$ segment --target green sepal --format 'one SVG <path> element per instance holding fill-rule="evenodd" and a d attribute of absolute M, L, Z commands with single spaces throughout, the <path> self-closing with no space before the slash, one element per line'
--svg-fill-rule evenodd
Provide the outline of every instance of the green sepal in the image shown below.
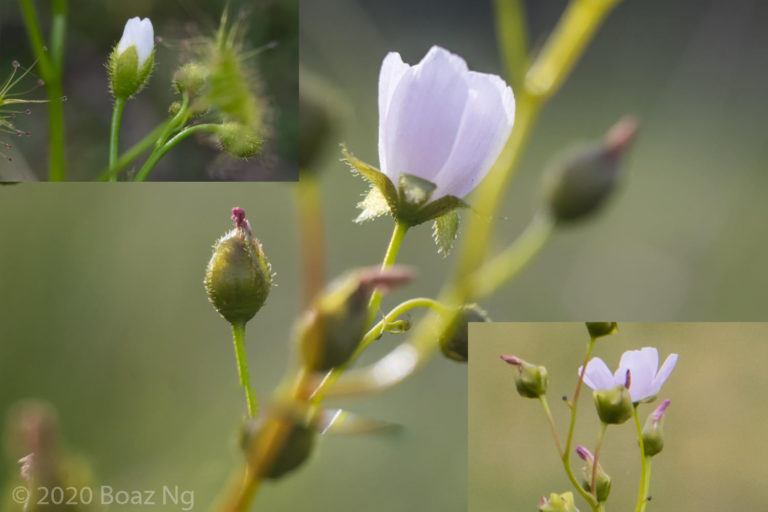
<path fill-rule="evenodd" d="M 453 211 L 439 217 L 434 220 L 433 237 L 438 247 L 438 253 L 444 257 L 449 255 L 457 238 L 459 223 L 459 217 L 457 212 Z"/>
<path fill-rule="evenodd" d="M 152 70 L 154 62 L 154 48 L 147 59 L 141 68 L 138 67 L 138 54 L 135 46 L 131 46 L 118 55 L 116 45 L 110 56 L 108 66 L 111 90 L 115 98 L 126 100 L 141 91 L 148 80 Z"/>
<path fill-rule="evenodd" d="M 469 207 L 465 202 L 454 196 L 444 196 L 434 201 L 429 201 L 437 186 L 431 182 L 411 174 L 403 174 L 399 177 L 397 188 L 386 174 L 353 156 L 348 150 L 346 146 L 342 144 L 342 149 L 345 159 L 353 171 L 360 175 L 370 183 L 372 187 L 365 199 L 357 205 L 362 211 L 355 222 L 361 222 L 381 216 L 385 213 L 389 213 L 397 220 L 405 223 L 412 227 L 445 215 L 459 208 Z"/>

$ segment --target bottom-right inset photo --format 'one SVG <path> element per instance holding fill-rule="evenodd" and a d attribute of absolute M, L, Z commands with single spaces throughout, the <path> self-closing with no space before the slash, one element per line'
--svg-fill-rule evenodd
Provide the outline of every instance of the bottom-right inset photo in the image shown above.
<path fill-rule="evenodd" d="M 765 510 L 765 462 L 768 458 L 768 402 L 765 397 L 768 386 L 768 323 L 632 323 L 590 322 L 580 323 L 473 323 L 469 331 L 469 512 L 550 511 L 563 512 Z"/>

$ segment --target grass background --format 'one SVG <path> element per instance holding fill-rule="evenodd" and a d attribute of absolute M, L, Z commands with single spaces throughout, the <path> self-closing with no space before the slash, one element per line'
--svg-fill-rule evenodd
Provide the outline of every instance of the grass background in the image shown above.
<path fill-rule="evenodd" d="M 658 347 L 661 364 L 670 352 L 680 354 L 677 366 L 660 393 L 658 402 L 639 406 L 641 421 L 665 398 L 671 399 L 664 423 L 665 450 L 653 458 L 649 510 L 699 511 L 704 510 L 762 510 L 764 498 L 763 461 L 768 454 L 764 433 L 768 427 L 768 412 L 762 398 L 768 382 L 760 362 L 768 356 L 765 340 L 768 335 L 768 323 L 621 323 L 619 334 L 597 341 L 594 355 L 603 358 L 614 371 L 623 351 L 649 346 Z M 533 510 L 541 496 L 572 489 L 558 458 L 544 413 L 538 401 L 521 398 L 515 391 L 513 369 L 498 359 L 500 354 L 514 354 L 530 362 L 546 366 L 551 379 L 547 397 L 564 444 L 570 412 L 560 399 L 563 394 L 572 397 L 589 335 L 582 323 L 498 323 L 494 324 L 472 324 L 470 338 L 471 363 L 469 371 L 469 512 L 486 511 Z M 609 427 L 599 460 L 614 482 L 606 510 L 634 510 L 640 471 L 634 423 Z M 593 451 L 599 425 L 589 388 L 581 397 L 573 445 L 583 444 Z M 582 461 L 573 454 L 572 465 L 579 475 Z M 590 508 L 577 497 L 581 511 Z"/>

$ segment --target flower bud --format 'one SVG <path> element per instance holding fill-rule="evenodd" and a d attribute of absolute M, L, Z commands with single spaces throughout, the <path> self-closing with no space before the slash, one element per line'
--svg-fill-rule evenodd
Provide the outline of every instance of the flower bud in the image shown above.
<path fill-rule="evenodd" d="M 316 433 L 313 427 L 293 423 L 286 427 L 290 430 L 281 446 L 280 450 L 274 457 L 263 476 L 268 479 L 278 479 L 301 466 L 309 457 L 313 449 Z M 254 446 L 259 442 L 264 430 L 264 423 L 262 419 L 249 419 L 243 425 L 240 442 L 242 450 L 248 455 L 254 452 Z"/>
<path fill-rule="evenodd" d="M 245 216 L 245 212 L 240 208 L 234 208 L 232 217 L 237 227 L 216 241 L 213 254 L 206 268 L 205 279 L 205 287 L 211 302 L 220 314 L 233 325 L 244 325 L 260 310 L 267 298 L 272 282 L 271 268 L 263 252 L 259 241 L 253 237 L 250 225 Z"/>
<path fill-rule="evenodd" d="M 594 338 L 602 337 L 614 334 L 618 331 L 618 326 L 616 322 L 586 322 L 586 326 L 591 337 Z"/>
<path fill-rule="evenodd" d="M 538 509 L 539 512 L 579 512 L 574 503 L 573 493 L 569 492 L 566 492 L 562 494 L 551 493 L 549 499 L 542 497 Z"/>
<path fill-rule="evenodd" d="M 592 478 L 594 470 L 594 457 L 584 446 L 577 446 L 576 451 L 579 457 L 587 463 L 582 469 L 581 482 L 582 488 L 588 492 L 592 493 Z M 612 481 L 610 476 L 603 470 L 602 466 L 598 462 L 595 474 L 595 496 L 598 502 L 602 503 L 606 501 L 610 493 Z"/>
<path fill-rule="evenodd" d="M 491 321 L 487 313 L 475 304 L 470 304 L 462 307 L 459 312 L 455 315 L 454 319 L 439 338 L 439 345 L 442 352 L 445 356 L 456 361 L 463 362 L 468 362 L 468 331 L 470 322 L 486 322 Z"/>
<path fill-rule="evenodd" d="M 216 134 L 218 142 L 223 150 L 238 158 L 246 158 L 254 156 L 260 152 L 262 143 L 262 138 L 255 130 L 243 124 L 232 122 L 227 122 L 218 126 L 216 130 Z"/>
<path fill-rule="evenodd" d="M 514 356 L 501 355 L 501 359 L 508 363 L 518 368 L 518 373 L 515 378 L 515 382 L 518 393 L 522 396 L 528 398 L 538 398 L 546 393 L 548 385 L 548 373 L 545 367 L 533 365 Z"/>
<path fill-rule="evenodd" d="M 598 389 L 593 392 L 593 397 L 598 414 L 602 422 L 606 424 L 622 424 L 632 417 L 633 413 L 633 403 L 628 388 L 624 385 L 619 385 L 609 389 Z"/>
<path fill-rule="evenodd" d="M 645 423 L 642 433 L 644 452 L 646 456 L 653 457 L 662 451 L 664 446 L 663 433 L 663 419 L 664 413 L 670 402 L 669 400 L 664 400 L 655 411 L 649 415 Z"/>
<path fill-rule="evenodd" d="M 630 119 L 623 119 L 611 128 L 603 141 L 578 147 L 569 152 L 547 173 L 546 194 L 549 208 L 554 218 L 561 223 L 571 222 L 585 218 L 599 209 L 613 192 L 619 177 L 622 160 L 635 136 L 637 128 L 636 122 Z"/>
<path fill-rule="evenodd" d="M 368 305 L 374 290 L 379 289 L 387 290 L 398 286 L 412 279 L 411 273 L 399 268 L 390 268 L 383 271 L 377 268 L 354 271 L 334 281 L 315 301 L 312 307 L 304 315 L 298 326 L 298 337 L 302 358 L 306 369 L 317 372 L 325 372 L 342 365 L 346 363 L 356 351 L 366 332 L 369 322 Z"/>
<path fill-rule="evenodd" d="M 193 96 L 198 95 L 206 83 L 207 72 L 203 65 L 196 62 L 188 62 L 182 66 L 174 73 L 173 80 L 173 84 L 179 93 L 187 93 Z"/>
<path fill-rule="evenodd" d="M 141 20 L 137 17 L 133 17 L 126 22 L 122 38 L 111 54 L 109 59 L 108 66 L 111 90 L 115 98 L 125 100 L 129 98 L 140 91 L 148 80 L 154 63 L 154 35 L 152 23 L 148 18 Z"/>

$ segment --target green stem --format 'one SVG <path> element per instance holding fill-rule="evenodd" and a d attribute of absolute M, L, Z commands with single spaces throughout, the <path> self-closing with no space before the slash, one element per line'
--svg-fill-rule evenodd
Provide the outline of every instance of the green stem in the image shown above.
<path fill-rule="evenodd" d="M 155 149 L 160 148 L 167 140 L 171 133 L 175 131 L 185 124 L 189 116 L 189 95 L 185 92 L 182 97 L 182 102 L 178 112 L 173 117 L 165 126 L 165 128 L 157 138 L 155 142 Z"/>
<path fill-rule="evenodd" d="M 395 261 L 403 240 L 410 226 L 402 221 L 396 221 L 392 235 L 381 266 L 382 270 L 392 266 Z M 375 318 L 382 299 L 382 294 L 377 289 L 372 295 L 368 305 L 369 318 L 368 323 L 371 324 Z"/>
<path fill-rule="evenodd" d="M 637 504 L 634 512 L 644 512 L 647 504 L 650 487 L 650 478 L 651 464 L 650 457 L 646 457 L 642 432 L 642 428 L 640 422 L 638 412 L 638 404 L 634 405 L 634 417 L 638 438 L 641 460 L 641 479 L 639 487 Z"/>
<path fill-rule="evenodd" d="M 525 8 L 522 0 L 494 0 L 496 28 L 496 33 L 505 73 L 508 81 L 514 90 L 519 90 L 523 83 L 525 73 L 528 67 L 528 54 L 527 30 L 525 16 Z"/>
<path fill-rule="evenodd" d="M 596 482 L 597 470 L 599 462 L 599 457 L 605 434 L 607 430 L 608 424 L 606 423 L 601 423 L 601 427 L 599 433 L 595 448 L 594 459 L 591 478 L 591 482 L 590 486 L 592 494 L 596 495 Z"/>
<path fill-rule="evenodd" d="M 551 412 L 546 399 L 545 395 L 540 395 L 539 399 L 543 407 L 549 423 L 551 432 L 559 455 L 562 460 L 563 454 L 562 447 L 559 439 Z"/>
<path fill-rule="evenodd" d="M 122 114 L 125 104 L 125 99 L 121 98 L 115 98 L 112 116 L 110 135 L 109 156 L 109 160 L 108 164 L 110 168 L 114 167 L 117 161 L 118 155 L 119 133 Z M 110 176 L 110 181 L 116 181 L 117 176 L 114 174 Z"/>
<path fill-rule="evenodd" d="M 593 510 L 597 510 L 598 504 L 594 496 L 586 492 L 581 486 L 573 473 L 570 462 L 570 454 L 575 426 L 577 412 L 580 393 L 583 386 L 583 375 L 592 353 L 595 344 L 596 338 L 591 338 L 587 348 L 586 355 L 582 366 L 583 370 L 579 376 L 574 394 L 572 403 L 570 405 L 571 414 L 565 449 L 561 457 L 562 463 L 568 477 L 574 487 L 579 493 L 589 504 Z"/>
<path fill-rule="evenodd" d="M 160 148 L 153 151 L 134 179 L 134 181 L 141 182 L 145 181 L 151 172 L 162 157 L 180 142 L 191 135 L 198 132 L 213 132 L 220 126 L 215 123 L 209 123 L 190 126 L 182 130 L 178 133 Z"/>
<path fill-rule="evenodd" d="M 251 417 L 255 417 L 258 413 L 258 403 L 256 394 L 251 387 L 245 342 L 245 324 L 233 324 L 232 329 L 239 379 L 241 387 L 243 387 L 246 395 L 248 414 Z"/>
<path fill-rule="evenodd" d="M 434 299 L 426 298 L 415 298 L 406 301 L 400 304 L 393 309 L 380 321 L 368 331 L 355 351 L 348 361 L 343 365 L 329 372 L 311 395 L 312 403 L 318 403 L 324 399 L 327 392 L 330 388 L 346 370 L 372 342 L 379 338 L 387 326 L 409 310 L 416 308 L 426 308 L 431 309 L 439 313 L 447 313 L 448 309 L 442 304 Z"/>
<path fill-rule="evenodd" d="M 533 219 L 520 236 L 506 249 L 469 276 L 467 287 L 471 291 L 470 295 L 475 300 L 493 294 L 502 286 L 514 277 L 526 266 L 543 247 L 554 231 L 555 223 L 550 215 L 544 212 L 540 212 Z"/>
<path fill-rule="evenodd" d="M 63 106 L 62 70 L 64 38 L 66 23 L 67 5 L 65 0 L 55 0 L 52 4 L 52 60 L 46 49 L 35 6 L 33 0 L 19 0 L 23 19 L 31 46 L 37 60 L 39 72 L 45 83 L 49 106 L 49 168 L 48 177 L 50 181 L 63 181 L 65 177 L 65 132 Z"/>
<path fill-rule="evenodd" d="M 155 144 L 159 137 L 165 130 L 170 120 L 167 120 L 156 127 L 142 139 L 121 155 L 119 156 L 115 165 L 108 168 L 99 176 L 98 181 L 111 180 L 112 177 L 116 177 L 118 173 L 142 154 Z"/>

